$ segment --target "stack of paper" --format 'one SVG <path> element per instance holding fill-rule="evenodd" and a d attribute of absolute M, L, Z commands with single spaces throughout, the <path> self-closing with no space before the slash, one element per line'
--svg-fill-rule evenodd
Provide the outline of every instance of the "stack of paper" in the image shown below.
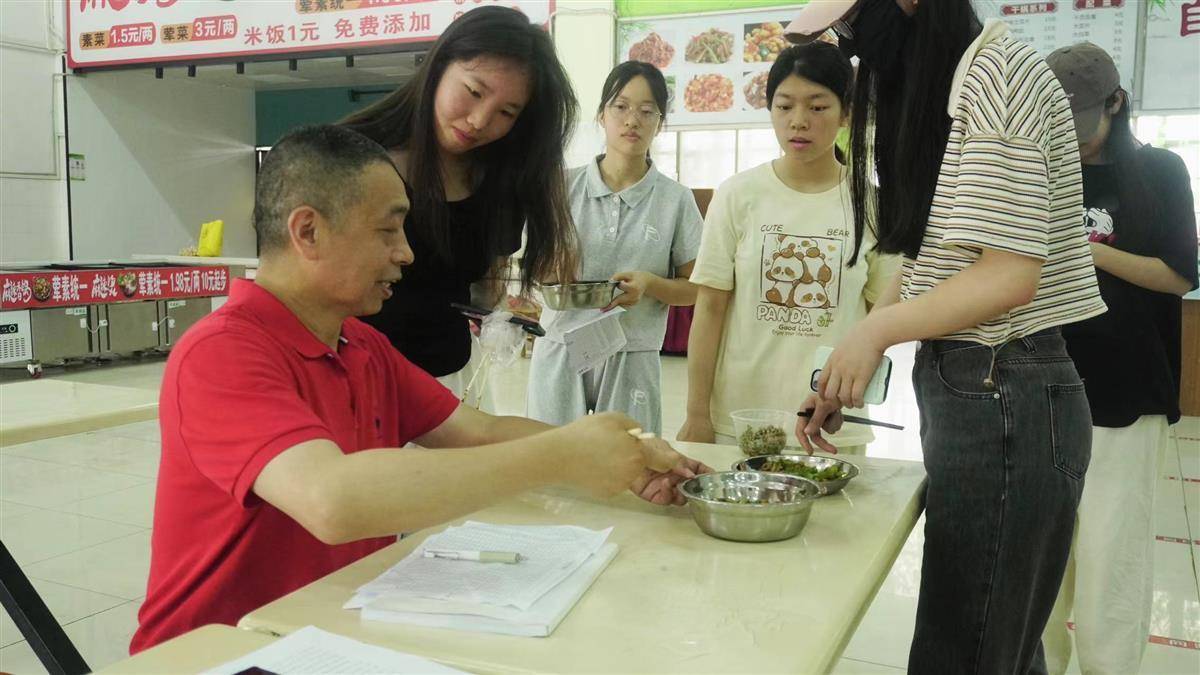
<path fill-rule="evenodd" d="M 409 675 L 449 675 L 463 672 L 419 657 L 367 644 L 321 630 L 312 626 L 307 626 L 261 649 L 209 671 L 207 675 L 234 675 L 256 668 L 264 672 L 298 675 L 338 673 L 342 675 L 390 673 Z"/>
<path fill-rule="evenodd" d="M 363 586 L 345 606 L 348 610 L 361 608 L 363 619 L 527 636 L 548 636 L 617 553 L 616 544 L 605 544 L 611 529 L 596 531 L 570 526 L 518 526 L 492 525 L 471 521 L 428 538 L 421 547 L 375 580 Z M 425 549 L 519 552 L 523 559 L 517 564 L 487 563 L 423 557 Z"/>

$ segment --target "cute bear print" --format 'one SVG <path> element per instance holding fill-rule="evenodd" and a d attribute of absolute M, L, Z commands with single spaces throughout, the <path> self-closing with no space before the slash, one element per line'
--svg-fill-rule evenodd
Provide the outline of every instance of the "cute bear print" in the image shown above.
<path fill-rule="evenodd" d="M 763 254 L 764 273 L 763 286 L 763 302 L 788 308 L 829 309 L 837 305 L 837 291 L 841 261 L 841 240 L 812 237 L 803 237 L 781 234 L 765 237 Z"/>

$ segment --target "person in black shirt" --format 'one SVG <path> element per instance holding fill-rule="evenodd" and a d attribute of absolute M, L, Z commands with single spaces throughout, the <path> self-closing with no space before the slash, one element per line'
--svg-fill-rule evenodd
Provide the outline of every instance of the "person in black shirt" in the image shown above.
<path fill-rule="evenodd" d="M 1083 673 L 1137 673 L 1148 638 L 1152 596 L 1154 495 L 1159 472 L 1159 459 L 1169 439 L 1169 426 L 1179 420 L 1182 296 L 1197 287 L 1197 231 L 1189 176 L 1182 160 L 1171 152 L 1141 144 L 1132 134 L 1127 97 L 1112 59 L 1102 49 L 1088 42 L 1057 50 L 1046 59 L 1072 101 L 1083 165 L 1085 225 L 1093 252 L 1100 290 L 1109 312 L 1062 328 L 1069 352 L 1084 380 L 1094 423 L 1092 455 L 1079 508 L 1072 566 L 1068 567 L 1056 608 L 1044 637 L 1049 672 L 1065 672 L 1073 647 L 1065 622 L 1073 607 L 1079 664 Z"/>
<path fill-rule="evenodd" d="M 388 148 L 403 176 L 412 208 L 406 226 L 415 259 L 378 314 L 362 319 L 383 332 L 408 359 L 460 394 L 471 375 L 466 371 L 472 344 L 467 322 L 450 303 L 471 304 L 472 284 L 483 298 L 476 303 L 493 307 L 505 294 L 500 273 L 510 256 L 521 248 L 523 228 L 526 236 L 521 272 L 522 291 L 529 289 L 534 281 L 569 278 L 575 266 L 574 232 L 564 182 L 563 151 L 576 118 L 577 102 L 549 35 L 519 11 L 492 5 L 467 12 L 453 22 L 431 48 L 413 78 L 389 96 L 341 122 Z"/>

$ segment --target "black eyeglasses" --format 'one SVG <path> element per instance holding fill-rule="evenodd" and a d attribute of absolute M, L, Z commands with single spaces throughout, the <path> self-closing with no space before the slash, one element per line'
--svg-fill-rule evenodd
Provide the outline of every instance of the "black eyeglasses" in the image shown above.
<path fill-rule="evenodd" d="M 664 115 L 656 109 L 648 106 L 643 106 L 639 108 L 635 109 L 623 102 L 617 102 L 606 105 L 607 109 L 620 121 L 625 121 L 635 116 L 641 123 L 650 124 L 655 122 Z"/>

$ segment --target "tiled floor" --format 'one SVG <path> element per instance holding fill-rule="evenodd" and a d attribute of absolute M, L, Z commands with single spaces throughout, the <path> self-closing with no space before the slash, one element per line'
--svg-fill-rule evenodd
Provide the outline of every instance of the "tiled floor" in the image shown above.
<path fill-rule="evenodd" d="M 90 665 L 95 669 L 123 658 L 136 623 L 136 612 L 142 598 L 149 561 L 149 532 L 159 449 L 156 422 L 146 422 L 55 439 L 0 448 L 0 536 Z M 1152 621 L 1153 635 L 1184 645 L 1149 644 L 1142 673 L 1200 673 L 1200 590 L 1197 585 L 1197 546 L 1183 542 L 1200 540 L 1200 418 L 1187 418 L 1174 428 L 1174 446 L 1164 459 L 1156 510 L 1156 534 L 1168 539 L 1156 542 L 1156 598 Z M 913 533 L 834 672 L 842 674 L 900 673 L 906 662 L 920 578 L 923 521 Z M 909 425 L 905 432 L 879 431 L 867 454 L 911 460 L 921 459 L 916 427 L 916 408 L 904 375 L 911 367 L 911 349 L 893 349 L 897 375 L 890 402 L 871 411 L 875 418 Z M 156 390 L 164 364 L 160 361 L 45 374 L 77 381 Z M 670 438 L 681 425 L 686 393 L 686 361 L 681 358 L 664 358 L 664 428 Z M 0 671 L 23 673 L 44 671 L 7 616 L 0 616 Z M 528 361 L 520 361 L 510 369 L 493 374 L 502 413 L 523 412 Z M 0 406 L 5 385 L 0 383 Z"/>

